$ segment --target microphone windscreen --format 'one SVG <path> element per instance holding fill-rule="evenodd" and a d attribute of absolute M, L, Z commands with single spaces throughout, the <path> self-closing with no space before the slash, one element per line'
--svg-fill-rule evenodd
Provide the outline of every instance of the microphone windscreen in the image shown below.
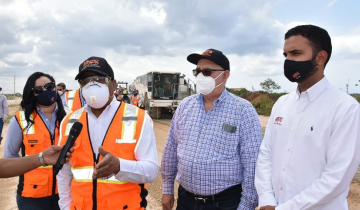
<path fill-rule="evenodd" d="M 80 134 L 81 131 L 83 126 L 82 123 L 79 122 L 75 122 L 71 128 L 69 134 L 70 135 L 72 135 L 76 137 Z"/>

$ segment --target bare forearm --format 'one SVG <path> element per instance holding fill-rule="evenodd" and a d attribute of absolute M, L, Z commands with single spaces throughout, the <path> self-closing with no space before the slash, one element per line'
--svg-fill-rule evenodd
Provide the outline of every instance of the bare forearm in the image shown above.
<path fill-rule="evenodd" d="M 0 159 L 0 178 L 6 178 L 21 175 L 36 168 L 40 166 L 40 163 L 38 154 L 34 154 L 26 157 L 20 158 L 6 158 Z"/>

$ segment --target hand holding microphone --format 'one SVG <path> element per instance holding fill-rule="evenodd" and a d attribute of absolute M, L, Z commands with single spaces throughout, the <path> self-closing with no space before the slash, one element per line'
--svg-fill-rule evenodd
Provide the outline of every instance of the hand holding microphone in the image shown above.
<path fill-rule="evenodd" d="M 60 170 L 61 170 L 63 166 L 66 162 L 67 154 L 73 146 L 76 139 L 80 133 L 82 129 L 83 125 L 79 122 L 75 122 L 71 128 L 69 134 L 68 138 L 65 145 L 62 150 L 56 163 L 54 166 L 54 175 L 57 175 Z"/>

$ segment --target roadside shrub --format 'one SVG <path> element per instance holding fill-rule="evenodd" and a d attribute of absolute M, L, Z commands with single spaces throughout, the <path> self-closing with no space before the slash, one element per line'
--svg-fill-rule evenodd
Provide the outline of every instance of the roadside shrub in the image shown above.
<path fill-rule="evenodd" d="M 360 94 L 351 94 L 352 98 L 353 96 L 360 104 Z"/>
<path fill-rule="evenodd" d="M 263 96 L 259 97 L 255 100 L 251 102 L 257 111 L 259 115 L 263 115 L 270 116 L 271 112 L 271 110 L 275 102 L 267 95 L 261 95 Z"/>

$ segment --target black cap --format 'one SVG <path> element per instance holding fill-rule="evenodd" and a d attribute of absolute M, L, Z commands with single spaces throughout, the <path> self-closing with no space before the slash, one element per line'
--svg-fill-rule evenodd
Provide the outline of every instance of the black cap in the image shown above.
<path fill-rule="evenodd" d="M 196 65 L 200 59 L 207 59 L 215 63 L 220 66 L 225 70 L 230 70 L 229 61 L 227 57 L 220 51 L 213 49 L 209 49 L 200 55 L 195 53 L 189 55 L 187 58 L 188 61 Z"/>
<path fill-rule="evenodd" d="M 94 57 L 94 56 L 89 58 L 80 64 L 79 69 L 79 73 L 76 75 L 75 80 L 78 80 L 84 72 L 88 72 L 90 71 L 98 73 L 102 75 L 111 77 L 112 80 L 114 80 L 114 73 L 111 67 L 104 58 L 98 57 Z"/>

